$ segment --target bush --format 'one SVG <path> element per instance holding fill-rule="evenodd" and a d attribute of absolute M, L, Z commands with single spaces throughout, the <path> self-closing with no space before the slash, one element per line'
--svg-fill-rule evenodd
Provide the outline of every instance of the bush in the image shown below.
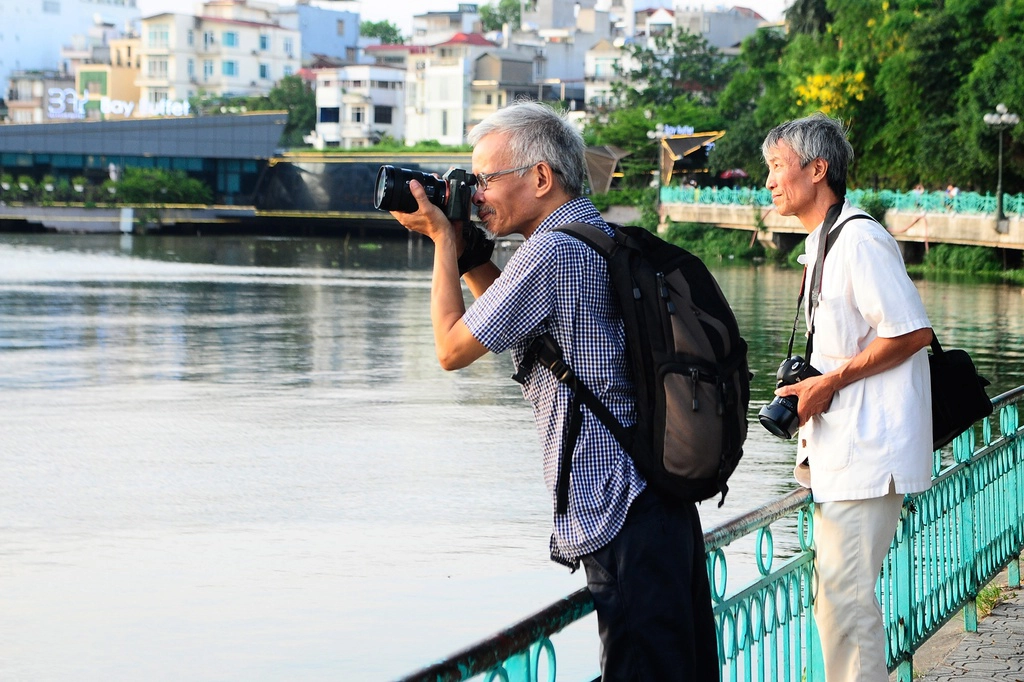
<path fill-rule="evenodd" d="M 764 248 L 756 240 L 751 243 L 751 233 L 741 230 L 724 229 L 701 223 L 670 223 L 664 239 L 690 251 L 705 260 L 715 258 L 749 260 L 764 256 Z"/>
<path fill-rule="evenodd" d="M 962 246 L 947 244 L 936 244 L 929 249 L 925 256 L 923 265 L 926 270 L 941 270 L 946 272 L 967 273 L 990 273 L 1002 271 L 1002 266 L 995 248 L 987 247 Z"/>
<path fill-rule="evenodd" d="M 868 213 L 885 227 L 885 219 L 887 208 L 885 203 L 880 193 L 872 191 L 866 191 L 862 196 L 859 203 L 859 207 Z"/>

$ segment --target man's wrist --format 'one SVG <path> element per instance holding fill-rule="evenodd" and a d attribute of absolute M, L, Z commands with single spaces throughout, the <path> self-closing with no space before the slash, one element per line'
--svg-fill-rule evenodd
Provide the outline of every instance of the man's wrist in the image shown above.
<path fill-rule="evenodd" d="M 468 220 L 463 225 L 462 235 L 465 246 L 462 253 L 458 258 L 458 267 L 460 276 L 464 275 L 471 270 L 489 261 L 493 252 L 494 244 L 483 232 Z"/>

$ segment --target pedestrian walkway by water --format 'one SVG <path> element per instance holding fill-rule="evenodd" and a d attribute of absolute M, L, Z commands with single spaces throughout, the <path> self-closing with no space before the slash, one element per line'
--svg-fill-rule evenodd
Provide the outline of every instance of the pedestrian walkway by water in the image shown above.
<path fill-rule="evenodd" d="M 1003 601 L 996 606 L 989 615 L 980 621 L 977 633 L 963 632 L 959 641 L 945 656 L 942 661 L 929 670 L 922 677 L 916 678 L 916 682 L 1024 682 L 1024 589 L 1004 587 Z M 954 624 L 962 628 L 962 619 L 955 619 Z"/>

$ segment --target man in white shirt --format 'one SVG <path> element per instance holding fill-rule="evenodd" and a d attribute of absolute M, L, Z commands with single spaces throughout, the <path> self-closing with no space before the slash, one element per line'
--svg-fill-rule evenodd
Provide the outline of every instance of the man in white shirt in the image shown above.
<path fill-rule="evenodd" d="M 886 682 L 885 633 L 874 587 L 897 526 L 905 494 L 923 491 L 930 486 L 932 430 L 927 350 L 933 334 L 921 298 L 907 274 L 897 243 L 882 226 L 845 200 L 847 170 L 854 156 L 841 123 L 820 113 L 785 123 L 770 131 L 761 148 L 770 173 L 766 183 L 780 215 L 795 215 L 809 233 L 806 246 L 808 272 L 813 272 L 819 243 L 835 226 L 842 229 L 823 261 L 820 296 L 807 295 L 806 317 L 813 348 L 809 363 L 822 374 L 776 390 L 778 396 L 797 396 L 799 422 L 797 480 L 812 489 L 815 505 L 814 532 L 818 583 L 813 610 L 821 637 L 827 682 Z"/>

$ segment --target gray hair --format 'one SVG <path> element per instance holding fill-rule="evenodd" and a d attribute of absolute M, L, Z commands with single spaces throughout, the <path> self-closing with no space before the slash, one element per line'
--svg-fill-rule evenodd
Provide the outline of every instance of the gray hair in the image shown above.
<path fill-rule="evenodd" d="M 468 141 L 474 146 L 487 135 L 497 133 L 507 135 L 510 164 L 515 167 L 533 165 L 544 161 L 551 166 L 562 189 L 572 198 L 583 196 L 585 175 L 585 144 L 581 133 L 566 119 L 565 114 L 537 101 L 517 101 L 512 104 L 491 114 L 473 128 L 468 135 Z"/>
<path fill-rule="evenodd" d="M 830 117 L 819 111 L 807 117 L 786 122 L 776 127 L 769 132 L 762 145 L 762 152 L 766 160 L 769 152 L 782 141 L 798 156 L 802 168 L 816 158 L 820 158 L 827 162 L 826 182 L 839 199 L 846 195 L 846 184 L 848 169 L 854 158 L 854 152 L 847 138 L 845 129 L 841 121 Z"/>

